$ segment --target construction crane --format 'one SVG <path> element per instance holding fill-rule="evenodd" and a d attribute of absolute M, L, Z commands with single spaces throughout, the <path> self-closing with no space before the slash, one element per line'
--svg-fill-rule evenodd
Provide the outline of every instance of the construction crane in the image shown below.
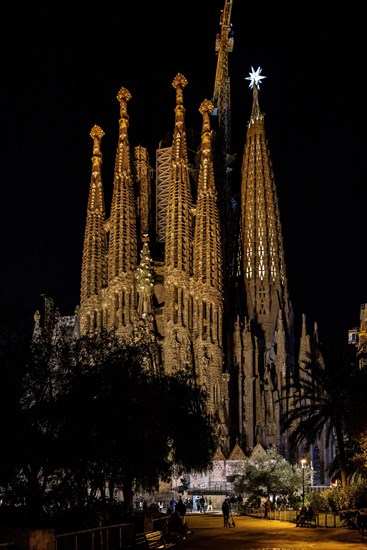
<path fill-rule="evenodd" d="M 220 32 L 216 37 L 215 49 L 217 53 L 217 64 L 215 81 L 213 99 L 214 110 L 213 115 L 218 117 L 218 124 L 221 135 L 222 145 L 226 154 L 229 155 L 231 147 L 231 123 L 230 100 L 230 81 L 228 67 L 228 53 L 232 52 L 234 43 L 233 33 L 231 21 L 232 4 L 232 0 L 225 0 L 224 8 L 221 12 L 220 21 Z"/>
<path fill-rule="evenodd" d="M 219 202 L 219 213 L 222 230 L 223 284 L 223 293 L 230 298 L 225 303 L 223 311 L 223 326 L 232 326 L 234 321 L 234 315 L 237 310 L 237 286 L 239 258 L 239 239 L 238 232 L 240 228 L 240 213 L 239 202 L 235 197 L 232 189 L 234 172 L 232 165 L 234 158 L 231 153 L 231 106 L 229 69 L 228 58 L 233 49 L 234 41 L 231 21 L 232 5 L 232 0 L 224 0 L 224 8 L 221 12 L 220 19 L 220 32 L 216 35 L 215 50 L 217 57 L 217 62 L 213 98 L 212 126 L 214 131 L 214 158 L 215 178 Z M 223 346 L 226 368 L 230 370 L 232 363 L 229 342 L 224 338 Z"/>
<path fill-rule="evenodd" d="M 217 55 L 217 66 L 215 78 L 213 100 L 214 109 L 212 114 L 217 120 L 216 128 L 218 133 L 217 138 L 217 151 L 219 151 L 221 166 L 221 172 L 217 175 L 220 206 L 220 213 L 225 231 L 223 238 L 223 256 L 226 267 L 226 280 L 223 284 L 230 284 L 229 280 L 236 271 L 236 264 L 238 256 L 237 238 L 235 233 L 236 224 L 235 220 L 239 214 L 238 201 L 231 187 L 232 165 L 234 158 L 231 152 L 231 111 L 230 80 L 228 66 L 228 54 L 233 52 L 234 38 L 231 20 L 232 8 L 232 0 L 225 0 L 223 9 L 220 15 L 220 32 L 216 35 L 215 48 Z"/>
<path fill-rule="evenodd" d="M 217 63 L 213 97 L 212 102 L 214 106 L 212 116 L 217 119 L 215 126 L 217 131 L 217 156 L 221 167 L 217 175 L 220 212 L 224 232 L 222 236 L 223 246 L 223 255 L 226 267 L 225 286 L 234 270 L 233 267 L 235 255 L 231 245 L 234 241 L 233 229 L 235 225 L 233 217 L 233 199 L 231 189 L 231 177 L 233 157 L 231 155 L 231 113 L 230 90 L 230 81 L 228 65 L 228 55 L 233 49 L 234 41 L 231 20 L 232 0 L 225 0 L 224 8 L 220 15 L 220 33 L 216 34 L 215 49 L 217 56 Z"/>

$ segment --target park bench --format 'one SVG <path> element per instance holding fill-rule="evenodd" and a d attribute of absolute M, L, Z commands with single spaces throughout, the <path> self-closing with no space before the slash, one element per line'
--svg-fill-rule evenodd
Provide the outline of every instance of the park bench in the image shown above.
<path fill-rule="evenodd" d="M 316 526 L 317 522 L 318 514 L 314 513 L 312 515 L 308 514 L 303 514 L 298 517 L 296 525 L 298 527 L 309 527 L 313 525 Z"/>
<path fill-rule="evenodd" d="M 168 541 L 163 534 L 162 531 L 152 531 L 138 534 L 135 537 L 135 548 L 142 550 L 155 550 L 178 549 L 177 542 L 173 541 Z"/>

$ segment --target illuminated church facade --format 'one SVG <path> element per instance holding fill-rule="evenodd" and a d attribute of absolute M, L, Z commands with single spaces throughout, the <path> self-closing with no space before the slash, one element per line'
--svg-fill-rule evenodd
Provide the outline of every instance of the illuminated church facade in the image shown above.
<path fill-rule="evenodd" d="M 252 103 L 241 161 L 237 173 L 229 168 L 230 120 L 229 80 L 227 58 L 233 39 L 229 23 L 231 2 L 226 0 L 218 43 L 218 62 L 214 97 L 210 100 L 203 98 L 198 102 L 201 124 L 193 156 L 185 123 L 185 88 L 188 83 L 184 75 L 178 73 L 173 79 L 172 109 L 174 113 L 171 140 L 157 149 L 154 170 L 147 148 L 129 144 L 129 110 L 130 92 L 123 86 L 117 94 L 119 107 L 118 134 L 111 205 L 107 211 L 105 204 L 102 157 L 104 131 L 96 124 L 90 131 L 92 142 L 91 172 L 82 257 L 80 303 L 74 316 L 67 318 L 77 335 L 91 337 L 103 331 L 114 331 L 122 340 L 135 342 L 148 336 L 158 347 L 165 371 L 188 370 L 195 374 L 199 384 L 207 389 L 209 410 L 219 417 L 221 452 L 228 456 L 237 443 L 248 455 L 259 444 L 264 448 L 274 444 L 287 459 L 298 460 L 290 456 L 287 435 L 281 433 L 281 419 L 292 405 L 291 381 L 297 374 L 297 363 L 305 358 L 310 348 L 310 339 L 303 316 L 301 341 L 295 346 L 293 312 L 288 290 L 282 231 L 275 179 L 259 99 L 261 69 L 251 71 L 249 80 Z M 312 458 L 322 472 L 330 459 L 322 448 Z M 37 316 L 35 331 L 42 329 L 42 318 Z"/>

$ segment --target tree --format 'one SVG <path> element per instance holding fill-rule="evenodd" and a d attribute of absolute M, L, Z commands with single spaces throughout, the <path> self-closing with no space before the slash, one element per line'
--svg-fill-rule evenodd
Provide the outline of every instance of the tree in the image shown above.
<path fill-rule="evenodd" d="M 282 455 L 280 455 L 275 447 L 270 447 L 264 454 L 255 460 L 246 459 L 243 465 L 237 467 L 236 471 L 231 478 L 235 485 L 237 492 L 249 495 L 252 497 L 267 497 L 270 495 L 292 495 L 301 485 L 301 470 L 296 466 L 290 465 Z"/>
<path fill-rule="evenodd" d="M 60 396 L 67 386 L 72 376 L 69 344 L 63 339 L 53 342 L 46 338 L 41 338 L 29 344 L 27 353 L 22 359 L 24 364 L 17 366 L 21 375 L 18 380 L 18 392 L 14 402 L 11 426 L 14 436 L 7 453 L 8 468 L 7 475 L 0 476 L 0 487 L 3 503 L 26 508 L 29 518 L 36 519 L 42 516 L 45 506 L 51 499 L 59 482 L 62 465 L 60 453 L 60 431 L 64 423 L 65 413 L 60 404 Z"/>
<path fill-rule="evenodd" d="M 5 494 L 1 487 L 7 487 L 9 482 L 13 479 L 14 471 L 14 461 L 19 440 L 18 422 L 19 418 L 19 402 L 21 395 L 21 386 L 29 350 L 29 333 L 26 329 L 28 319 L 24 308 L 18 299 L 9 300 L 5 301 L 1 296 L 0 309 L 1 313 L 0 320 L 0 437 L 6 446 L 6 452 L 3 452 L 0 464 L 0 497 L 4 499 Z"/>
<path fill-rule="evenodd" d="M 308 446 L 316 442 L 325 429 L 326 442 L 329 442 L 333 433 L 337 442 L 341 480 L 343 488 L 347 485 L 347 458 L 345 446 L 345 436 L 351 430 L 351 418 L 355 418 L 355 402 L 356 388 L 360 379 L 360 373 L 355 358 L 355 346 L 334 343 L 330 344 L 316 343 L 312 351 L 307 354 L 307 360 L 300 367 L 300 375 L 299 380 L 295 380 L 293 385 L 296 395 L 293 408 L 289 411 L 282 424 L 282 432 L 290 431 L 289 443 L 293 449 L 304 442 Z"/>
<path fill-rule="evenodd" d="M 215 423 L 206 410 L 207 396 L 196 384 L 195 379 L 182 372 L 171 376 L 164 374 L 161 368 L 146 368 L 146 355 L 157 357 L 150 349 L 148 355 L 146 345 L 124 346 L 110 334 L 100 341 L 92 340 L 80 342 L 78 346 L 86 346 L 87 354 L 76 351 L 76 369 L 80 374 L 68 396 L 69 404 L 66 408 L 70 411 L 85 411 L 77 415 L 69 414 L 69 424 L 65 424 L 65 437 L 70 439 L 66 447 L 73 449 L 70 466 L 75 468 L 75 460 L 79 453 L 89 462 L 88 472 L 91 494 L 96 495 L 98 490 L 103 496 L 105 485 L 111 489 L 119 487 L 123 490 L 125 505 L 131 506 L 135 485 L 147 489 L 158 488 L 159 478 L 169 478 L 174 464 L 186 471 L 204 470 L 210 465 L 217 445 L 215 434 Z M 92 356 L 94 366 L 89 365 Z M 77 357 L 86 359 L 81 362 Z"/>
<path fill-rule="evenodd" d="M 353 457 L 353 460 L 356 466 L 356 472 L 358 476 L 362 479 L 366 481 L 367 479 L 367 434 L 361 434 L 358 441 L 359 445 Z"/>
<path fill-rule="evenodd" d="M 197 385 L 195 379 L 184 373 L 178 373 L 173 376 L 166 375 L 156 360 L 158 355 L 152 344 L 143 339 L 138 344 L 122 343 L 112 334 L 104 334 L 99 338 L 84 338 L 74 341 L 59 333 L 59 338 L 40 337 L 32 343 L 22 382 L 22 391 L 18 398 L 16 410 L 17 445 L 13 449 L 12 461 L 6 476 L 0 477 L 0 492 L 11 502 L 27 509 L 35 519 L 41 517 L 45 510 L 56 513 L 72 507 L 79 507 L 93 504 L 97 501 L 112 502 L 117 488 L 123 490 L 125 506 L 131 507 L 134 488 L 138 486 L 148 490 L 157 487 L 160 479 L 170 477 L 174 465 L 186 470 L 205 470 L 210 464 L 216 448 L 215 425 L 206 408 L 207 396 Z"/>

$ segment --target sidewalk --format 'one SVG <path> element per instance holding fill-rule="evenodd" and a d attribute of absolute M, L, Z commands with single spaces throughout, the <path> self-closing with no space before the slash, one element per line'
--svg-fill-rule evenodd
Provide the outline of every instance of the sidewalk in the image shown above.
<path fill-rule="evenodd" d="M 180 541 L 179 550 L 367 550 L 367 539 L 362 541 L 359 531 L 346 528 L 296 527 L 293 523 L 274 520 L 270 520 L 234 515 L 235 527 L 231 528 L 224 528 L 222 513 L 210 513 L 203 514 L 191 513 L 186 515 L 189 527 L 192 532 L 186 540 Z"/>

